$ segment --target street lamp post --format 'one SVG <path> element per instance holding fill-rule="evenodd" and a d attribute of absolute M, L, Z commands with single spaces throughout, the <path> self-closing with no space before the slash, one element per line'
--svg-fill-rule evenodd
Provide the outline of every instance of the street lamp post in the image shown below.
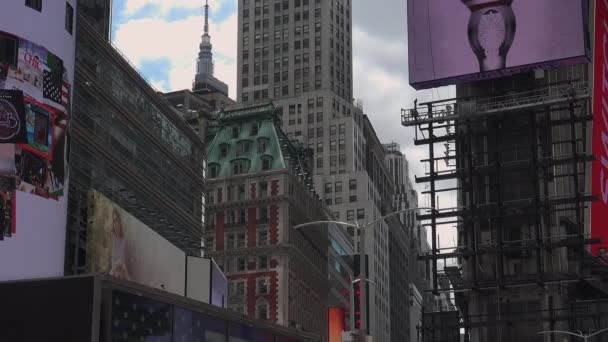
<path fill-rule="evenodd" d="M 305 227 L 323 224 L 326 225 L 333 224 L 345 227 L 351 227 L 356 229 L 359 233 L 359 238 L 360 242 L 359 247 L 359 252 L 360 286 L 361 294 L 360 298 L 361 302 L 361 323 L 359 331 L 359 336 L 365 336 L 368 330 L 367 323 L 367 309 L 366 305 L 367 301 L 367 287 L 364 283 L 368 281 L 367 276 L 365 245 L 365 235 L 366 231 L 370 226 L 373 230 L 374 225 L 390 217 L 406 212 L 422 210 L 435 210 L 435 207 L 418 207 L 414 208 L 409 208 L 396 211 L 369 222 L 364 225 L 360 225 L 356 220 L 355 224 L 339 221 L 320 221 L 310 222 L 294 226 L 294 229 L 300 229 Z M 351 296 L 353 301 L 351 304 L 351 322 L 353 322 L 354 312 L 354 296 Z"/>
<path fill-rule="evenodd" d="M 574 336 L 581 338 L 586 342 L 592 337 L 601 333 L 608 331 L 608 327 L 604 329 L 600 330 L 592 334 L 585 335 L 581 333 L 582 334 L 577 334 L 572 332 L 564 331 L 543 331 L 537 333 L 539 334 L 547 334 L 551 333 L 564 334 Z"/>

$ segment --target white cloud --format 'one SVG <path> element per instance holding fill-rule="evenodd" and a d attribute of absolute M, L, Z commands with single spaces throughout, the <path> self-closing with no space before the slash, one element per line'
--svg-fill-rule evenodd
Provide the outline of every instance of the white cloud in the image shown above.
<path fill-rule="evenodd" d="M 408 64 L 405 31 L 399 39 L 373 28 L 359 26 L 355 16 L 353 30 L 353 57 L 354 89 L 355 97 L 362 100 L 364 104 L 364 111 L 369 117 L 382 142 L 398 142 L 410 163 L 410 176 L 414 182 L 414 176 L 424 176 L 429 166 L 419 161 L 428 158 L 428 146 L 415 146 L 413 142 L 415 134 L 414 127 L 402 127 L 400 120 L 400 108 L 410 108 L 413 104 L 414 99 L 418 98 L 419 103 L 455 95 L 453 89 L 445 88 L 421 91 L 417 91 L 409 85 L 407 68 Z M 451 226 L 441 227 L 440 235 L 440 243 L 442 247 L 452 246 L 456 238 L 455 231 Z M 440 208 L 456 207 L 456 194 L 452 192 L 439 195 Z M 420 194 L 427 189 L 425 184 L 414 184 L 419 193 L 419 206 L 430 206 L 430 196 Z M 436 145 L 438 151 L 443 151 L 442 146 Z"/>
<path fill-rule="evenodd" d="M 132 15 L 147 6 L 153 6 L 157 13 L 162 15 L 166 14 L 173 9 L 193 9 L 202 8 L 202 0 L 125 0 L 125 10 L 124 14 L 128 16 Z M 223 4 L 224 0 L 215 0 L 211 2 L 215 8 L 219 8 Z"/>
<path fill-rule="evenodd" d="M 128 21 L 117 27 L 114 39 L 115 44 L 136 66 L 140 67 L 143 60 L 165 59 L 169 60 L 168 81 L 170 90 L 177 90 L 191 87 L 196 71 L 196 63 L 203 26 L 203 15 L 198 16 L 192 16 L 182 20 L 169 21 L 160 17 L 136 19 Z M 229 85 L 232 98 L 236 91 L 237 23 L 237 14 L 235 13 L 217 25 L 210 17 L 210 31 L 214 52 L 235 59 L 231 60 L 215 58 L 215 76 Z M 143 2 L 143 0 L 129 0 L 136 2 Z M 160 0 L 147 1 L 150 2 L 160 2 Z"/>

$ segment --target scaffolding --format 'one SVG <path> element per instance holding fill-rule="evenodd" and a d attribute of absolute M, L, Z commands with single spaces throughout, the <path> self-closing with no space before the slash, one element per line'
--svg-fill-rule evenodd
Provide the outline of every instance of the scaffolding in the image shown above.
<path fill-rule="evenodd" d="M 419 216 L 431 234 L 431 248 L 418 258 L 431 264 L 432 274 L 431 293 L 449 292 L 459 308 L 458 328 L 465 329 L 465 341 L 469 340 L 471 329 L 508 324 L 522 317 L 511 313 L 508 321 L 494 317 L 488 312 L 478 314 L 466 312 L 468 296 L 523 287 L 542 288 L 587 282 L 593 283 L 607 274 L 605 264 L 590 254 L 587 246 L 601 241 L 590 237 L 587 220 L 590 204 L 597 197 L 585 190 L 589 188 L 590 163 L 595 159 L 590 150 L 590 126 L 592 118 L 588 80 L 571 80 L 485 97 L 463 97 L 423 103 L 401 111 L 402 126 L 415 128 L 415 146 L 428 146 L 428 158 L 422 160 L 428 171 L 415 182 L 429 184 L 423 194 L 429 196 L 433 211 Z M 458 234 L 457 246 L 440 248 L 438 244 L 439 230 L 456 226 Z M 438 196 L 447 194 L 457 201 L 440 208 Z M 545 308 L 550 318 L 540 317 L 543 322 L 554 322 L 559 310 Z M 422 341 L 436 341 L 424 334 L 441 327 L 424 326 Z M 437 280 L 443 277 L 450 279 L 450 287 L 441 286 Z M 496 304 L 499 318 L 503 303 Z M 567 297 L 571 303 L 577 303 L 574 296 Z M 603 305 L 600 313 L 605 314 L 607 309 Z"/>

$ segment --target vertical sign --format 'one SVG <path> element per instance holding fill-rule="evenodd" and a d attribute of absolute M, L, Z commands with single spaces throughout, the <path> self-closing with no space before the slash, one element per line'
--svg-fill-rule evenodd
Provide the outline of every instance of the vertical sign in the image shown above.
<path fill-rule="evenodd" d="M 592 193 L 599 196 L 599 200 L 592 203 L 591 230 L 593 238 L 601 238 L 603 242 L 592 246 L 592 252 L 596 255 L 608 249 L 608 0 L 597 0 L 596 5 L 594 59 L 594 75 L 593 108 L 594 115 L 593 128 L 593 153 L 596 157 L 592 167 Z"/>
<path fill-rule="evenodd" d="M 355 328 L 359 331 L 362 327 L 362 316 L 361 289 L 360 285 L 363 282 L 359 281 L 352 285 L 354 290 L 355 298 L 354 308 L 355 310 Z M 367 320 L 366 325 L 369 330 L 370 324 L 370 304 L 369 306 L 370 293 L 369 284 L 366 280 L 366 290 L 367 294 L 366 301 Z M 356 254 L 358 255 L 354 255 L 354 274 L 355 278 L 359 277 L 360 273 L 360 255 Z M 365 260 L 366 274 L 370 275 L 369 274 L 369 260 L 366 254 Z"/>

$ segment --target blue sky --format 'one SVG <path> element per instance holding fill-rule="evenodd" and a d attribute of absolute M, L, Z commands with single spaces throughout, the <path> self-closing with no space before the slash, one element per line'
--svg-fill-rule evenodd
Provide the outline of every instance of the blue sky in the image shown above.
<path fill-rule="evenodd" d="M 157 88 L 162 91 L 174 90 L 178 88 L 188 88 L 194 73 L 197 49 L 203 29 L 203 8 L 201 0 L 113 0 L 113 20 L 112 35 L 115 45 L 127 55 L 147 79 Z M 218 42 L 215 54 L 217 76 L 228 78 L 228 83 L 236 83 L 235 76 L 228 72 L 230 68 L 235 69 L 236 44 L 232 47 L 223 44 L 225 40 L 233 40 L 226 36 L 228 29 L 224 29 L 214 38 L 214 33 L 232 18 L 232 27 L 236 25 L 237 2 L 229 0 L 211 1 L 210 26 L 213 44 Z M 155 38 L 165 33 L 165 41 L 170 40 L 174 45 L 163 50 L 160 46 L 156 49 L 144 45 L 160 45 Z"/>

